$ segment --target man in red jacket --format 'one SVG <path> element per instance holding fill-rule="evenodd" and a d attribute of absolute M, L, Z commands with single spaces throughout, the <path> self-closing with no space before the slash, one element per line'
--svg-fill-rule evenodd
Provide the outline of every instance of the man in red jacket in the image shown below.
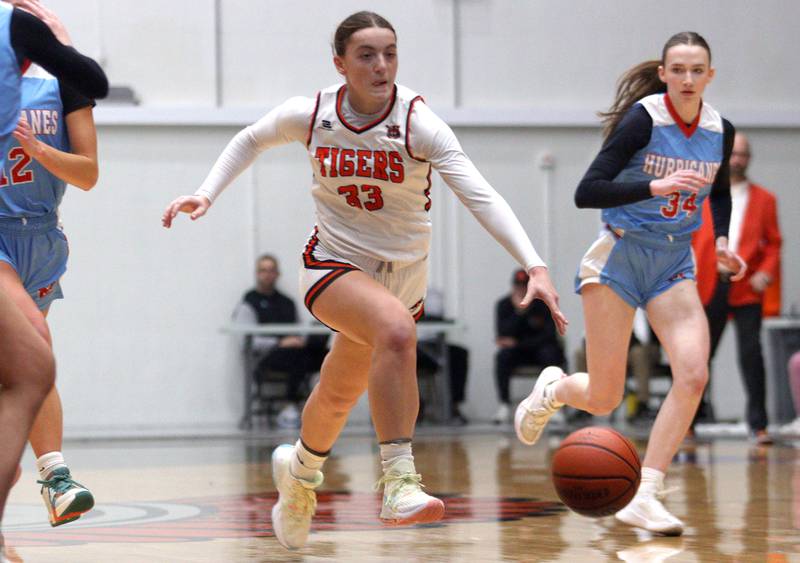
<path fill-rule="evenodd" d="M 775 196 L 764 188 L 749 181 L 746 174 L 750 159 L 750 148 L 746 136 L 737 132 L 730 160 L 730 172 L 732 208 L 728 247 L 747 263 L 747 273 L 742 280 L 731 282 L 729 272 L 717 271 L 713 230 L 709 206 L 704 206 L 703 226 L 695 233 L 693 244 L 696 257 L 698 289 L 708 317 L 711 337 L 711 358 L 713 358 L 729 316 L 735 320 L 739 363 L 747 394 L 747 423 L 757 443 L 767 444 L 772 442 L 766 431 L 767 424 L 765 371 L 760 339 L 764 294 L 768 287 L 778 281 L 780 270 L 780 249 L 782 240 L 778 225 Z"/>

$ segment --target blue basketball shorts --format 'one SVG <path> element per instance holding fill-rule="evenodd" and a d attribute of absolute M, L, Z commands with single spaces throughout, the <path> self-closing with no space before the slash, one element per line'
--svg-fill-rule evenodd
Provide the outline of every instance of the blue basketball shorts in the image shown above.
<path fill-rule="evenodd" d="M 40 309 L 45 310 L 56 299 L 64 298 L 59 281 L 65 272 L 69 250 L 66 237 L 59 226 L 56 214 L 52 213 L 45 216 L 28 218 L 0 218 L 0 260 L 9 264 L 15 269 L 28 293 Z"/>
<path fill-rule="evenodd" d="M 645 307 L 648 302 L 681 281 L 695 279 L 695 267 L 691 246 L 691 237 L 669 238 L 665 235 L 656 235 L 615 231 L 604 229 L 581 260 L 575 282 L 575 290 L 579 295 L 584 286 L 593 283 L 600 283 L 608 286 L 632 307 Z"/>

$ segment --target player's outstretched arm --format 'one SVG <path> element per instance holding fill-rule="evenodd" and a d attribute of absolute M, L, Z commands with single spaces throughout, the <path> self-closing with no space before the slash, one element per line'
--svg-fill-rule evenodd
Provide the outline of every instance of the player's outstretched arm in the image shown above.
<path fill-rule="evenodd" d="M 177 198 L 170 203 L 165 210 L 162 216 L 162 225 L 166 228 L 170 228 L 174 219 L 180 212 L 189 214 L 191 219 L 195 220 L 205 215 L 211 205 L 211 201 L 207 198 L 203 196 L 191 195 L 185 195 Z"/>

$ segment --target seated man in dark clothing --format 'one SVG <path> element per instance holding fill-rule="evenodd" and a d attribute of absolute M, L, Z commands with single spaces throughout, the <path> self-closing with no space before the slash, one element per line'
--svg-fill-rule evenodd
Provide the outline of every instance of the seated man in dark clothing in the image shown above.
<path fill-rule="evenodd" d="M 327 336 L 303 338 L 297 335 L 255 335 L 252 341 L 253 351 L 262 355 L 253 374 L 257 381 L 262 380 L 267 372 L 278 372 L 287 374 L 287 403 L 277 417 L 277 424 L 282 427 L 299 427 L 300 417 L 300 404 L 303 399 L 302 392 L 308 374 L 318 370 L 325 354 Z M 294 302 L 275 288 L 280 274 L 277 259 L 270 255 L 264 255 L 258 258 L 256 265 L 256 286 L 245 294 L 242 302 L 235 315 L 237 322 L 263 323 L 297 323 L 297 314 Z"/>
<path fill-rule="evenodd" d="M 492 421 L 498 424 L 510 422 L 512 413 L 510 402 L 510 378 L 512 373 L 518 366 L 533 365 L 545 367 L 550 365 L 563 366 L 565 362 L 563 346 L 558 337 L 556 327 L 548 308 L 541 300 L 535 300 L 526 308 L 521 308 L 519 304 L 525 295 L 528 279 L 527 273 L 520 269 L 513 273 L 511 293 L 498 301 L 496 307 L 496 344 L 498 348 L 495 358 L 495 376 L 500 406 Z"/>

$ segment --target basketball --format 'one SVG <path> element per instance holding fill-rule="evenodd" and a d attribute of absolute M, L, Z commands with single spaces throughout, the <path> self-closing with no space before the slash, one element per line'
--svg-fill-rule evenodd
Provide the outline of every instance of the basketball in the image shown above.
<path fill-rule="evenodd" d="M 551 467 L 553 483 L 557 493 L 562 502 L 575 512 L 590 517 L 600 517 L 612 514 L 626 506 L 636 493 L 641 479 L 641 467 L 638 454 L 633 444 L 624 436 L 613 429 L 602 427 L 587 427 L 574 432 L 564 440 L 554 454 Z"/>

